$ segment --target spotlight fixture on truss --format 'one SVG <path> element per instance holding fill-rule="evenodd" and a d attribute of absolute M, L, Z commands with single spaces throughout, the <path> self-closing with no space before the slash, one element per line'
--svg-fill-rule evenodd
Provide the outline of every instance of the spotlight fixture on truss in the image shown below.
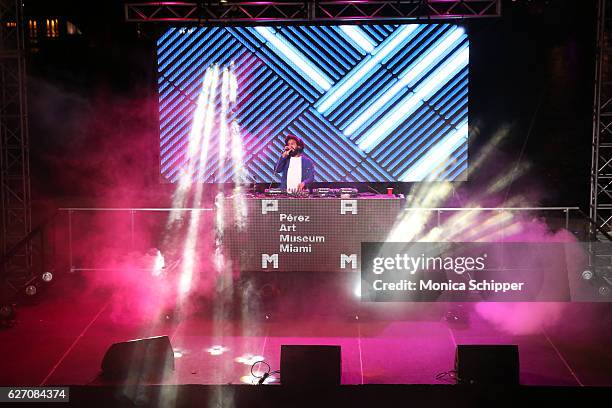
<path fill-rule="evenodd" d="M 9 327 L 13 326 L 17 315 L 15 306 L 11 304 L 2 304 L 0 307 L 0 327 Z"/>

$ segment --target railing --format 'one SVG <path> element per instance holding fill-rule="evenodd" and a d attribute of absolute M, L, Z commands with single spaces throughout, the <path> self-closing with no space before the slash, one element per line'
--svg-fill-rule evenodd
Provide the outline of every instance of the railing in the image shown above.
<path fill-rule="evenodd" d="M 540 212 L 544 211 L 549 212 L 563 212 L 565 219 L 565 228 L 569 229 L 570 212 L 574 211 L 579 214 L 584 215 L 584 214 L 579 207 L 460 207 L 407 207 L 404 211 L 433 211 L 437 213 L 438 225 L 439 227 L 442 214 L 449 212 L 509 212 Z"/>
<path fill-rule="evenodd" d="M 107 267 L 87 263 L 92 259 L 103 257 L 107 246 L 124 252 L 135 251 L 146 252 L 147 248 L 158 248 L 161 237 L 168 234 L 168 220 L 171 213 L 179 214 L 198 212 L 215 214 L 215 208 L 61 208 L 53 216 L 36 227 L 13 248 L 1 257 L 0 280 L 4 290 L 9 289 L 16 293 L 23 290 L 25 285 L 37 278 L 45 271 L 109 271 Z M 577 235 L 580 229 L 584 229 L 584 236 L 577 236 L 577 241 L 592 241 L 595 235 L 589 235 L 590 227 L 594 223 L 577 207 L 481 207 L 467 208 L 441 207 L 415 208 L 408 207 L 403 210 L 405 215 L 414 212 L 432 212 L 436 214 L 428 218 L 431 226 L 443 225 L 448 216 L 469 212 L 487 213 L 519 212 L 531 216 L 536 215 L 557 228 L 564 228 Z M 8 267 L 25 245 L 30 245 L 33 249 L 34 258 L 29 270 L 17 273 Z M 610 278 L 609 270 L 612 260 L 607 246 L 603 247 L 605 252 L 595 251 L 590 254 L 593 258 L 593 266 L 602 269 L 606 278 Z M 199 232 L 204 236 L 213 229 L 214 217 L 204 217 Z M 176 231 L 177 244 L 178 249 L 186 236 L 180 231 Z M 612 237 L 605 231 L 599 231 L 608 241 L 612 243 Z M 6 302 L 6 291 L 0 300 Z M 200 238 L 203 245 L 207 238 Z"/>
<path fill-rule="evenodd" d="M 214 208 L 60 208 L 59 212 L 64 214 L 66 218 L 66 229 L 65 234 L 67 238 L 67 264 L 70 272 L 83 271 L 91 271 L 110 270 L 106 268 L 79 266 L 75 265 L 75 246 L 74 242 L 75 236 L 75 214 L 108 212 L 117 213 L 125 213 L 129 216 L 127 220 L 128 226 L 127 231 L 129 238 L 128 245 L 122 249 L 132 250 L 139 249 L 144 250 L 144 247 L 137 248 L 136 237 L 138 236 L 137 229 L 136 218 L 139 213 L 149 213 L 164 214 L 166 218 L 157 220 L 160 225 L 164 225 L 167 221 L 167 214 L 174 212 L 180 213 L 187 212 L 214 212 Z M 116 232 L 126 232 L 124 226 L 118 226 Z M 93 252 L 97 248 L 92 248 Z"/>

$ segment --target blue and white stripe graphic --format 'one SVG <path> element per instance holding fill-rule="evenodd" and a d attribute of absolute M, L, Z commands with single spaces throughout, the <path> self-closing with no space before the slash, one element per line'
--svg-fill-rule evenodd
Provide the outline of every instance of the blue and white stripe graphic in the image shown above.
<path fill-rule="evenodd" d="M 449 24 L 282 26 L 170 28 L 158 39 L 157 50 L 160 127 L 160 167 L 163 178 L 175 182 L 186 165 L 189 133 L 204 74 L 211 65 L 227 66 L 233 62 L 238 84 L 238 97 L 235 115 L 241 127 L 247 172 L 258 182 L 279 181 L 273 169 L 286 134 L 295 134 L 307 142 L 307 153 L 317 164 L 316 181 L 328 182 L 465 180 L 467 174 L 469 42 L 463 27 Z M 219 162 L 219 129 L 211 133 L 206 168 L 197 169 L 204 182 L 232 182 L 231 164 Z"/>

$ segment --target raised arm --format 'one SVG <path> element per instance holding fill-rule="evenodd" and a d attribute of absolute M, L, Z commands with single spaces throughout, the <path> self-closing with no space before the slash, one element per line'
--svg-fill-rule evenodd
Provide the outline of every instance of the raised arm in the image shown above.
<path fill-rule="evenodd" d="M 274 171 L 277 174 L 282 172 L 285 166 L 288 159 L 288 156 L 285 156 L 284 154 L 280 156 L 275 166 Z"/>

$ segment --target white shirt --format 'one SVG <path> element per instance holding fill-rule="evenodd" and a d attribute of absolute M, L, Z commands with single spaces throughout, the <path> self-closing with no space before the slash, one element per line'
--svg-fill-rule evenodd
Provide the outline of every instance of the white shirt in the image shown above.
<path fill-rule="evenodd" d="M 298 186 L 302 181 L 302 156 L 298 157 L 291 157 L 287 174 L 287 190 L 292 191 L 297 190 Z"/>

